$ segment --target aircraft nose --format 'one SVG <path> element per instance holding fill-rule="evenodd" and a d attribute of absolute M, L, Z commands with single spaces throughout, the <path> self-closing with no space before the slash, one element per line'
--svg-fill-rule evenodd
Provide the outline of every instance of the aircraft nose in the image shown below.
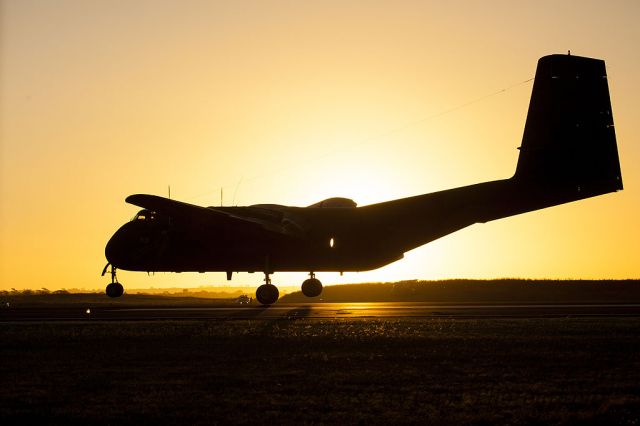
<path fill-rule="evenodd" d="M 105 248 L 105 255 L 109 263 L 117 268 L 122 268 L 126 263 L 126 258 L 127 248 L 129 245 L 127 242 L 128 239 L 121 227 L 109 240 Z"/>

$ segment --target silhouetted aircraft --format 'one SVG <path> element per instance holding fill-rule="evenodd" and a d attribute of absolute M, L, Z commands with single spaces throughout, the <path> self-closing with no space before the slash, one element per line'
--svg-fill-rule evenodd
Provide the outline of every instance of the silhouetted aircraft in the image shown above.
<path fill-rule="evenodd" d="M 123 286 L 117 281 L 116 270 L 181 272 L 225 271 L 229 280 L 234 272 L 261 272 L 265 274 L 265 283 L 257 288 L 256 299 L 266 306 L 277 301 L 279 293 L 269 276 L 277 271 L 308 271 L 311 277 L 302 283 L 302 292 L 311 298 L 321 294 L 322 284 L 314 275 L 321 271 L 361 271 L 375 269 L 400 259 L 408 251 L 468 226 L 616 191 L 623 188 L 604 60 L 566 55 L 551 55 L 539 59 L 515 175 L 508 179 L 493 181 L 360 207 L 350 199 L 331 198 L 307 207 L 294 207 L 271 204 L 263 204 L 244 207 L 202 207 L 152 195 L 137 194 L 126 197 L 126 202 L 145 208 L 118 230 L 107 244 L 105 251 L 108 262 L 103 271 L 103 276 L 111 265 L 112 282 L 105 288 L 108 296 L 117 297 L 123 294 Z"/>

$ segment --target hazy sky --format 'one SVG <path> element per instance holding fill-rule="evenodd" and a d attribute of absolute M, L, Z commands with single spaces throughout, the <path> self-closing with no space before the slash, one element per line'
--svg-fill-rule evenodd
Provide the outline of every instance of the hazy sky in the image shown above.
<path fill-rule="evenodd" d="M 515 169 L 532 83 L 517 84 L 534 77 L 537 58 L 554 52 L 606 59 L 625 191 L 471 227 L 410 252 L 403 260 L 371 273 L 318 274 L 323 283 L 458 277 L 640 278 L 640 200 L 640 127 L 638 101 L 640 94 L 640 1 L 371 1 L 182 1 L 2 0 L 1 5 L 0 100 L 0 288 L 98 288 L 109 282 L 98 275 L 106 262 L 103 247 L 113 232 L 139 210 L 123 201 L 132 192 L 165 195 L 170 184 L 173 198 L 201 205 L 220 204 L 220 187 L 224 187 L 224 204 L 276 203 L 305 206 L 332 196 L 352 197 L 360 205 L 511 176 Z M 147 274 L 122 271 L 118 278 L 126 287 L 225 284 L 224 274 Z M 275 274 L 274 284 L 300 283 L 306 274 Z M 239 274 L 233 284 L 258 284 L 262 275 Z M 510 86 L 506 91 L 445 114 L 439 114 Z"/>

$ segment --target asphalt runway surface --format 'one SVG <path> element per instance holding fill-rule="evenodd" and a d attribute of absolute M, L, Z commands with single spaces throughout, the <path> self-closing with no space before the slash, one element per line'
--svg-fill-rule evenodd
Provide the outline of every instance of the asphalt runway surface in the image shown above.
<path fill-rule="evenodd" d="M 257 305 L 218 305 L 193 307 L 145 306 L 81 306 L 10 307 L 0 310 L 0 321 L 49 321 L 72 320 L 107 320 L 126 321 L 149 320 L 276 320 L 313 319 L 338 319 L 343 320 L 372 318 L 517 318 L 572 317 L 619 317 L 623 316 L 636 317 L 640 316 L 640 304 L 442 304 L 390 302 L 386 303 L 304 303 L 276 304 L 268 307 Z"/>
<path fill-rule="evenodd" d="M 278 303 L 270 307 L 234 304 L 230 301 L 203 301 L 124 298 L 114 301 L 95 296 L 86 300 L 69 296 L 66 303 L 13 299 L 9 308 L 0 308 L 0 375 L 6 385 L 0 387 L 0 424 L 120 425 L 135 424 L 296 424 L 378 424 L 631 425 L 640 423 L 640 338 L 640 304 L 629 302 L 499 303 Z"/>

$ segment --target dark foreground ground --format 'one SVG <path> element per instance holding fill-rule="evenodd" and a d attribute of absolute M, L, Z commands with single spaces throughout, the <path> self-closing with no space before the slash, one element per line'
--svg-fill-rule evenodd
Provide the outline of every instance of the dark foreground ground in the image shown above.
<path fill-rule="evenodd" d="M 313 319 L 287 320 L 203 320 L 16 322 L 0 322 L 0 424 L 283 424 L 388 424 L 409 423 L 432 424 L 636 424 L 640 423 L 640 317 L 583 317 L 579 318 L 407 318 L 335 320 Z"/>

